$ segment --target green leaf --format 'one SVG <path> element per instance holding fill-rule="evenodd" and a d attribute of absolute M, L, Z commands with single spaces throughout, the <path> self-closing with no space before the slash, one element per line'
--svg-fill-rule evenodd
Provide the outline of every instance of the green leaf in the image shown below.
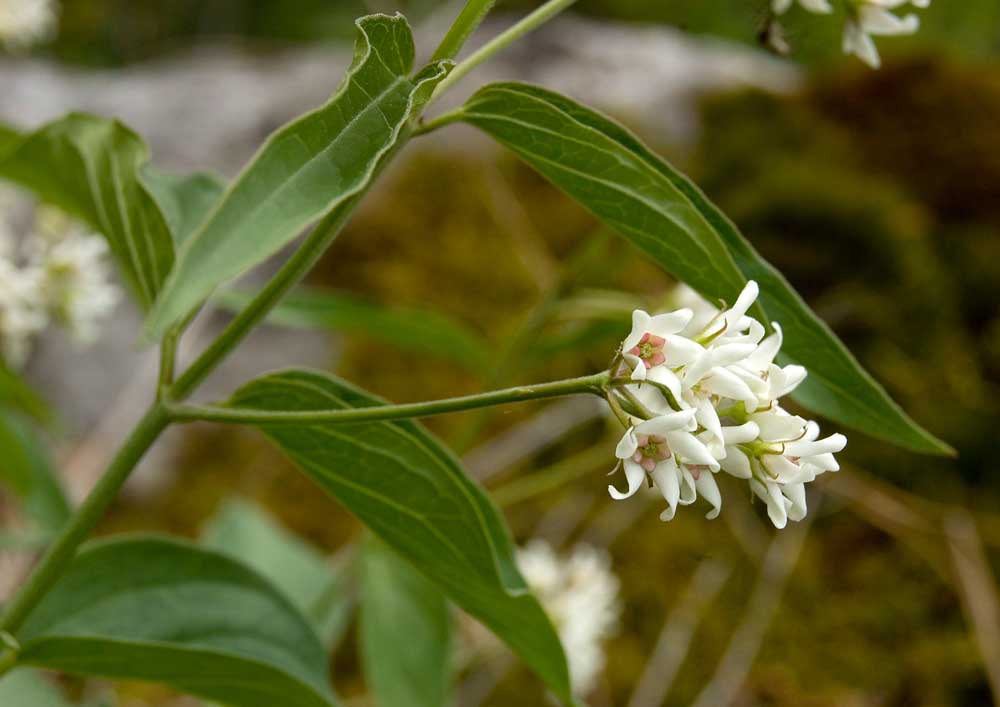
<path fill-rule="evenodd" d="M 64 698 L 61 692 L 55 685 L 44 678 L 38 671 L 30 669 L 16 669 L 0 678 L 0 705 L 7 707 L 70 707 L 70 703 Z"/>
<path fill-rule="evenodd" d="M 438 585 L 458 604 L 483 622 L 512 647 L 557 695 L 570 702 L 568 674 L 562 648 L 554 629 L 517 569 L 512 543 L 501 516 L 486 494 L 464 474 L 458 461 L 419 425 L 408 420 L 347 425 L 263 428 L 266 432 L 312 479 L 344 505 L 386 543 Z M 284 411 L 369 407 L 382 401 L 327 374 L 289 369 L 252 382 L 236 393 L 230 405 L 261 410 Z"/>
<path fill-rule="evenodd" d="M 147 332 L 155 337 L 204 299 L 221 283 L 232 279 L 266 259 L 296 237 L 306 226 L 364 192 L 387 156 L 400 144 L 406 125 L 447 71 L 444 64 L 432 65 L 410 80 L 414 54 L 413 39 L 405 17 L 375 15 L 359 19 L 354 61 L 340 89 L 327 104 L 299 118 L 275 132 L 231 186 L 202 225 L 180 248 L 176 267 L 147 322 Z"/>
<path fill-rule="evenodd" d="M 446 707 L 449 703 L 450 664 L 452 659 L 451 626 L 448 604 L 440 589 L 379 541 L 370 538 L 362 551 L 362 598 L 360 616 L 360 640 L 364 671 L 377 707 Z"/>
<path fill-rule="evenodd" d="M 0 410 L 0 450 L 4 451 L 0 462 L 0 481 L 20 499 L 26 516 L 35 522 L 40 529 L 47 532 L 57 532 L 68 519 L 71 511 L 44 443 L 39 439 L 29 423 L 13 413 Z"/>
<path fill-rule="evenodd" d="M 954 451 L 909 418 L 777 271 L 760 256 L 733 225 L 692 182 L 645 147 L 635 136 L 609 119 L 558 94 L 525 84 L 504 83 L 488 85 L 473 95 L 461 111 L 461 119 L 480 128 L 518 154 L 533 167 L 652 257 L 659 265 L 712 300 L 733 302 L 747 279 L 756 279 L 761 288 L 760 303 L 767 318 L 780 322 L 785 332 L 784 359 L 806 365 L 810 375 L 794 397 L 808 408 L 842 424 L 921 453 L 948 454 Z"/>
<path fill-rule="evenodd" d="M 144 185 L 157 204 L 167 222 L 177 247 L 181 245 L 205 219 L 223 192 L 224 186 L 219 177 L 206 173 L 196 173 L 188 175 L 176 175 L 161 172 L 147 165 L 142 171 L 141 178 Z"/>
<path fill-rule="evenodd" d="M 7 139 L 0 136 L 0 176 L 33 190 L 41 200 L 54 204 L 88 224 L 105 237 L 124 277 L 141 305 L 146 309 L 151 305 L 173 264 L 174 250 L 168 224 L 140 178 L 141 169 L 148 160 L 148 148 L 140 138 L 119 122 L 83 114 L 73 113 L 34 132 Z"/>
<path fill-rule="evenodd" d="M 328 646 L 342 635 L 350 615 L 352 601 L 348 585 L 346 567 L 339 565 L 282 527 L 258 505 L 236 499 L 226 502 L 204 528 L 201 541 L 204 546 L 229 555 L 243 562 L 269 580 L 311 620 L 322 640 Z"/>
<path fill-rule="evenodd" d="M 327 707 L 334 704 L 327 677 L 327 659 L 321 644 L 301 614 L 266 579 L 225 555 L 172 539 L 144 536 L 93 543 L 80 552 L 57 583 L 32 612 L 17 637 L 22 647 L 19 663 L 79 674 L 162 682 L 189 693 L 237 707 Z"/>
<path fill-rule="evenodd" d="M 20 376 L 8 368 L 0 360 L 0 406 L 7 406 L 20 411 L 43 423 L 49 421 L 52 415 L 48 405 Z"/>
<path fill-rule="evenodd" d="M 457 363 L 472 371 L 483 371 L 493 358 L 488 343 L 472 329 L 436 311 L 413 307 L 387 306 L 347 293 L 317 288 L 300 288 L 287 296 L 269 314 L 268 321 L 274 324 L 307 329 L 325 328 L 352 334 L 360 334 L 392 345 L 395 349 L 431 355 Z M 240 309 L 252 299 L 252 294 L 239 291 L 227 291 L 220 294 L 217 302 L 234 311 Z"/>

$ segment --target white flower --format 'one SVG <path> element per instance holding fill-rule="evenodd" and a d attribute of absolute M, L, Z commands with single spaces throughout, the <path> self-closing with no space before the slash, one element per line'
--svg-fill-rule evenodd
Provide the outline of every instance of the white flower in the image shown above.
<path fill-rule="evenodd" d="M 43 279 L 39 270 L 32 268 L 19 268 L 8 258 L 0 256 L 0 348 L 4 360 L 10 367 L 19 368 L 24 364 L 30 351 L 33 338 L 48 325 L 48 319 L 42 303 L 41 291 Z"/>
<path fill-rule="evenodd" d="M 687 326 L 694 314 L 689 310 L 681 309 L 671 313 L 652 317 L 643 310 L 634 310 L 633 315 L 633 324 L 631 332 L 622 345 L 623 356 L 632 368 L 632 379 L 637 380 L 644 380 L 649 369 L 665 364 L 678 365 L 678 359 L 673 355 L 674 345 L 679 337 L 672 337 Z"/>
<path fill-rule="evenodd" d="M 844 448 L 847 439 L 838 434 L 819 441 L 819 426 L 780 408 L 779 399 L 791 392 L 806 378 L 806 368 L 795 364 L 780 366 L 775 363 L 783 342 L 783 331 L 777 323 L 768 337 L 763 324 L 748 314 L 758 295 L 758 286 L 750 281 L 731 308 L 721 311 L 689 294 L 684 297 L 686 308 L 653 317 L 641 310 L 634 313 L 632 329 L 621 350 L 627 377 L 619 378 L 620 404 L 619 416 L 627 428 L 615 451 L 628 483 L 625 492 L 609 485 L 609 494 L 618 501 L 634 495 L 647 481 L 658 489 L 669 506 L 660 515 L 663 520 L 673 519 L 677 506 L 693 504 L 700 494 L 711 506 L 707 518 L 715 518 L 721 510 L 721 496 L 713 474 L 722 471 L 749 481 L 753 492 L 767 503 L 769 515 L 776 526 L 783 527 L 788 519 L 800 520 L 806 512 L 804 486 L 819 474 L 839 468 L 833 455 Z"/>
<path fill-rule="evenodd" d="M 80 343 L 91 343 L 96 337 L 100 320 L 107 316 L 120 299 L 120 292 L 111 282 L 105 259 L 109 248 L 101 236 L 89 234 L 73 223 L 59 232 L 42 232 L 34 242 L 39 246 L 33 258 L 36 265 L 44 274 L 43 294 L 47 306 L 57 320 L 64 324 Z"/>
<path fill-rule="evenodd" d="M 54 33 L 57 23 L 57 9 L 53 0 L 0 0 L 0 41 L 8 50 L 15 51 L 21 50 L 48 38 Z"/>
<path fill-rule="evenodd" d="M 604 641 L 616 628 L 620 616 L 619 581 L 612 571 L 607 553 L 588 545 L 578 545 L 566 556 L 560 558 L 546 541 L 534 540 L 518 551 L 518 563 L 527 582 L 552 620 L 565 650 L 574 694 L 585 695 L 591 691 L 605 664 Z"/>
<path fill-rule="evenodd" d="M 856 56 L 873 68 L 880 68 L 881 60 L 872 36 L 888 36 L 914 34 L 919 28 L 919 19 L 914 13 L 900 17 L 889 11 L 909 3 L 919 8 L 927 8 L 931 0 L 854 0 L 853 4 L 849 5 L 849 13 L 844 29 L 842 44 L 843 52 Z"/>
<path fill-rule="evenodd" d="M 14 368 L 23 365 L 30 350 L 33 338 L 48 326 L 50 319 L 62 323 L 81 343 L 89 343 L 96 337 L 98 324 L 116 305 L 120 297 L 119 291 L 111 282 L 105 259 L 108 249 L 103 238 L 86 232 L 60 211 L 40 207 L 36 212 L 35 229 L 23 243 L 21 264 L 17 259 L 16 241 L 6 221 L 0 217 L 0 343 L 5 361 Z"/>

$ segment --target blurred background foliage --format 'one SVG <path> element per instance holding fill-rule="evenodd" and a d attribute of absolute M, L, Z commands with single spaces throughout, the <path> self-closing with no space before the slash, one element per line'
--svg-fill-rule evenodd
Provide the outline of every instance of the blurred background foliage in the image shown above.
<path fill-rule="evenodd" d="M 148 0 L 140 3 L 129 0 L 70 0 L 63 2 L 58 39 L 48 50 L 62 60 L 86 64 L 120 65 L 139 60 L 204 39 L 224 37 L 263 40 L 269 43 L 344 41 L 353 37 L 353 18 L 371 11 L 401 11 L 414 20 L 448 5 L 440 0 Z M 750 43 L 757 42 L 767 14 L 768 0 L 581 0 L 576 10 L 589 15 L 628 21 L 670 24 L 696 34 L 718 36 Z M 945 51 L 973 57 L 988 56 L 1000 50 L 1000 4 L 992 0 L 945 0 L 923 11 L 924 27 L 918 35 L 889 42 L 894 48 Z M 821 67 L 839 60 L 839 22 L 829 22 L 796 10 L 788 20 L 788 37 L 796 49 L 796 59 Z M 531 0 L 500 0 L 497 10 L 522 11 L 537 5 Z"/>
<path fill-rule="evenodd" d="M 658 144 L 661 153 L 674 157 L 788 278 L 911 415 L 961 451 L 956 460 L 920 458 L 852 433 L 843 473 L 816 484 L 810 532 L 779 606 L 747 679 L 742 704 L 800 707 L 854 705 L 987 705 L 992 700 L 979 655 L 962 611 L 939 524 L 947 503 L 974 509 L 992 561 L 1000 561 L 1000 235 L 1000 4 L 994 0 L 935 0 L 915 37 L 879 43 L 892 60 L 872 73 L 839 56 L 839 23 L 792 14 L 789 35 L 797 56 L 813 69 L 802 91 L 785 97 L 746 91 L 706 98 L 694 151 Z M 386 344 L 360 335 L 329 356 L 338 373 L 377 393 L 401 402 L 474 391 L 487 385 L 586 373 L 605 366 L 634 304 L 663 308 L 671 302 L 671 280 L 598 228 L 589 216 L 515 160 L 490 154 L 464 157 L 427 150 L 412 158 L 362 210 L 311 277 L 311 284 L 338 288 L 387 304 L 426 307 L 445 312 L 486 338 L 495 364 L 480 374 L 418 354 L 386 355 Z M 609 668 L 593 705 L 625 705 L 651 653 L 664 618 L 683 594 L 689 577 L 708 556 L 732 567 L 732 578 L 706 612 L 666 705 L 691 705 L 714 672 L 755 589 L 757 569 L 773 533 L 732 484 L 720 519 L 707 523 L 694 508 L 661 525 L 654 513 L 608 501 L 604 492 L 615 432 L 598 417 L 560 442 L 522 459 L 491 485 L 594 448 L 608 449 L 607 458 L 580 461 L 589 476 L 505 509 L 521 541 L 543 529 L 562 538 L 608 544 L 622 582 L 625 611 L 619 636 L 608 646 Z M 199 41 L 236 37 L 273 43 L 341 40 L 350 34 L 352 17 L 381 5 L 350 0 L 176 0 L 137 3 L 124 0 L 73 0 L 63 3 L 59 37 L 42 51 L 67 62 L 118 66 Z M 231 494 L 257 500 L 299 536 L 331 552 L 359 534 L 359 528 L 251 431 L 203 427 L 188 434 L 176 474 L 156 498 L 121 502 L 102 531 L 142 528 L 194 535 Z M 624 20 L 673 24 L 692 32 L 756 42 L 765 3 L 742 0 L 582 0 L 580 11 Z M 463 452 L 536 414 L 540 407 L 527 405 L 487 413 L 437 418 L 429 426 Z M 544 704 L 535 681 L 516 668 L 493 692 L 486 705 Z M 362 692 L 353 650 L 337 653 L 335 683 L 347 695 Z M 124 692 L 137 704 L 161 704 L 168 697 L 158 688 L 132 686 Z M 434 10 L 438 2 L 384 4 L 419 16 Z M 899 502 L 934 528 L 898 515 Z M 503 2 L 503 9 L 523 10 L 533 2 Z"/>

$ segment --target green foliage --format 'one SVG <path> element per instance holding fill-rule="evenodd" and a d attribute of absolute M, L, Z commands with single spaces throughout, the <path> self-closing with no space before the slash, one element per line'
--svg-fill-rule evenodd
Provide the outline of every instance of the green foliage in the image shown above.
<path fill-rule="evenodd" d="M 203 531 L 201 542 L 204 546 L 226 554 L 250 567 L 272 582 L 313 624 L 322 641 L 329 647 L 337 643 L 346 629 L 352 606 L 348 586 L 347 567 L 324 557 L 319 551 L 283 528 L 257 505 L 241 500 L 229 500 L 209 521 Z"/>
<path fill-rule="evenodd" d="M 0 678 L 0 703 L 6 707 L 70 707 L 70 703 L 66 700 L 56 686 L 50 683 L 36 670 L 23 668 L 14 670 Z"/>
<path fill-rule="evenodd" d="M 306 329 L 326 329 L 361 335 L 390 347 L 392 351 L 408 351 L 433 356 L 459 364 L 473 372 L 483 370 L 490 362 L 492 354 L 487 343 L 478 334 L 454 319 L 434 310 L 403 306 L 387 306 L 349 293 L 321 288 L 300 288 L 287 296 L 269 314 L 268 321 L 273 324 Z M 236 311 L 253 299 L 250 293 L 231 290 L 219 294 L 217 302 Z"/>
<path fill-rule="evenodd" d="M 411 80 L 407 75 L 411 72 L 415 51 L 409 26 L 402 16 L 373 15 L 359 20 L 354 62 L 339 90 L 327 104 L 299 118 L 274 133 L 238 178 L 232 183 L 210 215 L 179 250 L 177 263 L 146 324 L 148 334 L 159 336 L 222 283 L 257 265 L 299 235 L 303 228 L 338 208 L 349 209 L 369 186 L 379 168 L 400 143 L 407 124 L 446 73 L 445 64 L 432 64 Z"/>
<path fill-rule="evenodd" d="M 379 541 L 370 538 L 364 543 L 361 557 L 362 595 L 360 610 L 360 639 L 364 670 L 377 707 L 446 707 L 449 703 L 450 664 L 452 659 L 451 619 L 448 605 L 441 591 L 414 568 Z"/>
<path fill-rule="evenodd" d="M 94 544 L 81 552 L 33 612 L 17 635 L 22 648 L 18 663 L 88 675 L 160 681 L 192 694 L 238 707 L 272 707 L 277 699 L 290 707 L 328 707 L 334 702 L 328 686 L 325 651 L 301 614 L 265 579 L 229 557 L 178 541 L 151 536 L 119 539 Z"/>
<path fill-rule="evenodd" d="M 174 246 L 168 223 L 142 179 L 142 170 L 148 159 L 148 148 L 138 136 L 119 122 L 82 114 L 74 113 L 14 139 L 0 140 L 0 177 L 13 181 L 35 192 L 42 201 L 52 203 L 85 222 L 105 237 L 122 274 L 141 306 L 147 308 L 152 304 L 174 262 Z"/>
<path fill-rule="evenodd" d="M 174 175 L 161 172 L 147 165 L 142 171 L 141 179 L 148 192 L 156 202 L 170 229 L 177 247 L 181 246 L 207 216 L 224 189 L 223 183 L 215 176 L 203 172 L 190 175 Z"/>
<path fill-rule="evenodd" d="M 809 308 L 781 274 L 764 260 L 734 226 L 691 181 L 653 154 L 626 130 L 600 115 L 550 91 L 520 84 L 493 84 L 478 91 L 461 111 L 462 119 L 484 130 L 516 153 L 653 258 L 659 264 L 711 300 L 734 301 L 746 279 L 756 279 L 761 287 L 760 302 L 768 316 L 781 322 L 786 334 L 784 359 L 806 364 L 811 374 L 794 397 L 806 406 L 836 421 L 919 452 L 945 455 L 953 450 L 916 424 L 862 367 L 828 327 Z"/>
<path fill-rule="evenodd" d="M 466 477 L 456 459 L 417 424 L 407 421 L 372 424 L 264 428 L 266 432 L 311 478 L 348 508 L 379 537 L 443 589 L 450 598 L 488 626 L 516 652 L 563 700 L 570 701 L 567 667 L 558 637 L 536 599 L 530 594 L 516 566 L 513 548 L 502 518 L 484 492 Z M 238 391 L 229 404 L 235 407 L 277 411 L 297 411 L 367 407 L 380 404 L 378 399 L 323 373 L 291 370 L 261 378 Z"/>
<path fill-rule="evenodd" d="M 12 408 L 32 417 L 37 421 L 44 422 L 51 418 L 51 413 L 46 402 L 16 373 L 8 368 L 0 360 L 0 405 Z"/>
<path fill-rule="evenodd" d="M 16 414 L 0 410 L 0 448 L 3 452 L 3 457 L 0 461 L 0 482 L 20 500 L 25 514 L 42 532 L 55 533 L 62 527 L 70 515 L 70 507 L 62 489 L 45 444 L 41 441 L 29 423 Z"/>

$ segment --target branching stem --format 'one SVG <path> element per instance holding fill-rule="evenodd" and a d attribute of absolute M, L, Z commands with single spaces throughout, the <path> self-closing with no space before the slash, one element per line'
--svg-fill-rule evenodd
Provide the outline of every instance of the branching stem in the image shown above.
<path fill-rule="evenodd" d="M 212 405 L 168 404 L 167 410 L 172 422 L 185 423 L 199 421 L 209 421 L 230 424 L 279 425 L 344 424 L 424 417 L 512 403 L 581 394 L 604 396 L 609 376 L 606 371 L 594 375 L 539 384 L 520 386 L 472 395 L 422 402 L 361 408 L 299 411 L 271 411 Z"/>

